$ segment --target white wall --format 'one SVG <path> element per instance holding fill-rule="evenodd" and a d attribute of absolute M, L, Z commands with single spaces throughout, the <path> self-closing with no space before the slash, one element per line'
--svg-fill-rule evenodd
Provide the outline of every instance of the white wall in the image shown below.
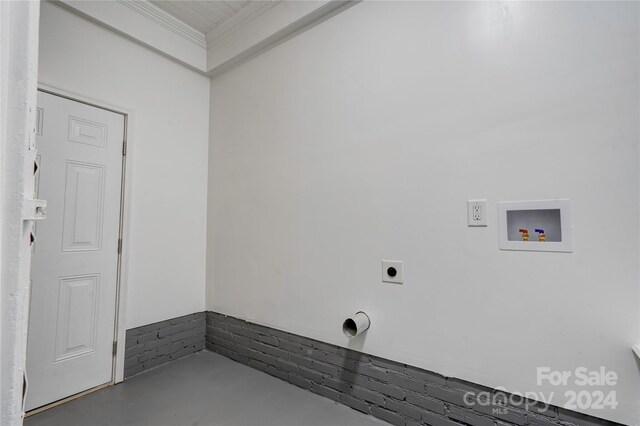
<path fill-rule="evenodd" d="M 536 366 L 562 370 L 605 367 L 618 373 L 617 410 L 592 410 L 590 414 L 632 424 L 639 424 L 640 372 L 630 346 L 640 340 L 638 101 L 639 44 L 637 3 L 553 3 L 365 2 L 353 7 L 212 81 L 207 298 L 209 309 L 341 345 L 349 344 L 340 329 L 344 316 L 364 308 L 372 317 L 372 326 L 361 347 L 364 351 L 490 386 L 504 386 L 511 391 L 556 391 L 555 404 L 565 404 L 562 389 L 536 385 Z M 569 197 L 573 202 L 574 254 L 498 251 L 497 201 Z M 488 198 L 490 213 L 488 229 L 466 227 L 466 199 Z M 405 261 L 405 284 L 401 286 L 380 283 L 382 258 Z"/>
<path fill-rule="evenodd" d="M 209 80 L 125 38 L 115 34 L 48 2 L 43 2 L 41 26 L 39 82 L 130 110 L 134 116 L 129 130 L 130 138 L 128 161 L 132 161 L 131 217 L 129 235 L 128 289 L 126 326 L 129 328 L 203 310 L 204 300 L 207 169 L 209 102 Z"/>

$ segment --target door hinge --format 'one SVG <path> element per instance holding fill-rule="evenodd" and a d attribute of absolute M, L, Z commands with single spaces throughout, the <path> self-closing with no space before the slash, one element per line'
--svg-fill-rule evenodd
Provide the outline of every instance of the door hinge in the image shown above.
<path fill-rule="evenodd" d="M 125 140 L 123 141 L 122 150 L 122 155 L 125 156 L 127 152 L 127 141 Z"/>
<path fill-rule="evenodd" d="M 118 240 L 117 249 L 117 253 L 120 254 L 122 253 L 122 238 L 121 238 L 119 239 Z"/>
<path fill-rule="evenodd" d="M 112 351 L 112 355 L 115 356 L 117 352 L 117 341 L 115 341 L 113 342 Z"/>

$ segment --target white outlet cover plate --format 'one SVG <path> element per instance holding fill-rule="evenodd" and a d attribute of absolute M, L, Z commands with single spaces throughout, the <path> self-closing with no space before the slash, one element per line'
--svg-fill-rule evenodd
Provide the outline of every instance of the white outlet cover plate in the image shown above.
<path fill-rule="evenodd" d="M 479 199 L 475 200 L 467 200 L 468 226 L 473 227 L 487 227 L 487 215 L 488 211 L 486 199 Z M 476 207 L 480 213 L 475 212 Z"/>
<path fill-rule="evenodd" d="M 403 261 L 382 260 L 382 281 L 389 283 L 403 284 Z M 388 268 L 395 268 L 397 274 L 393 277 L 388 274 Z"/>

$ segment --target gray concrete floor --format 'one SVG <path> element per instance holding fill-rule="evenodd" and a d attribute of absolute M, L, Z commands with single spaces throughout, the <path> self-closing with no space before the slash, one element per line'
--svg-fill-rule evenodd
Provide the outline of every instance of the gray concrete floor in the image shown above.
<path fill-rule="evenodd" d="M 265 426 L 342 425 L 387 425 L 383 421 L 356 411 L 214 353 L 202 351 L 133 377 L 120 384 L 112 386 L 27 418 L 24 424 L 28 426 L 51 425 L 71 426 L 76 425 L 151 425 L 155 426 L 176 425 Z"/>

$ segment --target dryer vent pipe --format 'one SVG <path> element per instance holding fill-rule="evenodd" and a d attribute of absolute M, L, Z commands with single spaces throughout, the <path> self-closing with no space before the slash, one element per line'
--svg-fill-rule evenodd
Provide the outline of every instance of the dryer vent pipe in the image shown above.
<path fill-rule="evenodd" d="M 370 320 L 367 314 L 361 311 L 359 311 L 354 315 L 346 319 L 343 323 L 343 331 L 346 336 L 350 338 L 357 336 L 361 334 L 367 330 L 370 326 Z"/>

